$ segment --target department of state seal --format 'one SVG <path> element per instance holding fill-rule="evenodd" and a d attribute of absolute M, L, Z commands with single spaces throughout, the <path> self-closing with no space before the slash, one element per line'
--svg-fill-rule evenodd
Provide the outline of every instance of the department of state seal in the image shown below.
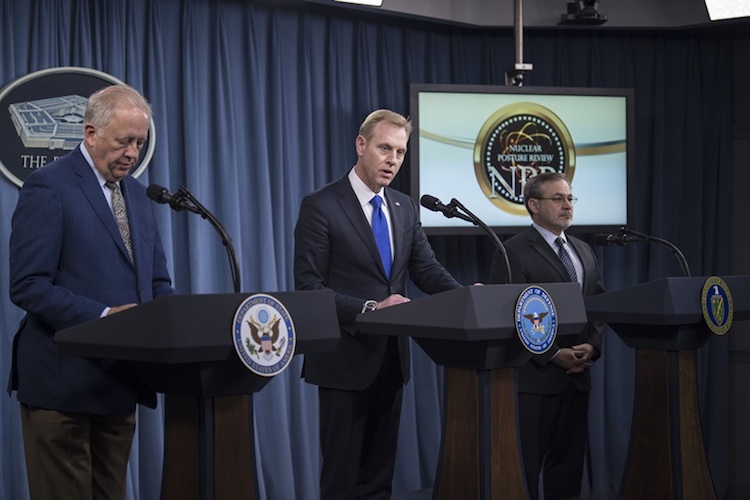
<path fill-rule="evenodd" d="M 248 369 L 261 376 L 272 377 L 283 371 L 290 363 L 295 353 L 296 343 L 296 337 L 292 319 L 283 304 L 270 295 L 262 294 L 254 294 L 243 301 L 236 311 L 233 324 L 233 340 L 238 356 Z"/>

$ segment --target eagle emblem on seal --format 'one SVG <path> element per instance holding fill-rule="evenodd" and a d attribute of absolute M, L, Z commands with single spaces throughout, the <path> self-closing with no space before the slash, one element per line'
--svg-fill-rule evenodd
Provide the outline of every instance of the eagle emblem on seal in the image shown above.
<path fill-rule="evenodd" d="M 532 324 L 532 331 L 539 332 L 543 334 L 545 329 L 544 325 L 540 322 L 548 315 L 548 312 L 538 312 L 534 312 L 529 314 L 524 314 L 524 317 L 529 320 Z"/>
<path fill-rule="evenodd" d="M 256 317 L 251 317 L 246 322 L 250 330 L 250 338 L 246 338 L 246 345 L 253 355 L 258 356 L 263 356 L 266 360 L 270 359 L 274 356 L 280 356 L 284 349 L 286 338 L 280 338 L 279 324 L 280 318 L 275 316 L 267 323 L 263 324 Z"/>

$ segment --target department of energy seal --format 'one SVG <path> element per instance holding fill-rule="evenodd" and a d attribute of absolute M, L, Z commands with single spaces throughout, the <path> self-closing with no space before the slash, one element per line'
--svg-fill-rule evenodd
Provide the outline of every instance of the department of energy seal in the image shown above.
<path fill-rule="evenodd" d="M 542 287 L 530 286 L 520 294 L 515 310 L 516 328 L 520 339 L 525 348 L 533 354 L 540 354 L 545 352 L 551 347 L 555 340 L 557 331 L 556 309 L 550 296 Z"/>
<path fill-rule="evenodd" d="M 570 132 L 560 118 L 547 108 L 535 103 L 522 102 L 508 105 L 499 109 L 489 117 L 481 128 L 474 147 L 474 158 L 475 174 L 480 187 L 489 200 L 499 208 L 511 214 L 522 215 L 526 213 L 523 197 L 524 186 L 529 179 L 541 173 L 550 172 L 563 172 L 572 183 L 575 166 L 575 150 Z"/>
<path fill-rule="evenodd" d="M 733 318 L 733 302 L 731 293 L 727 284 L 719 277 L 713 276 L 708 278 L 704 284 L 701 295 L 701 302 L 703 317 L 709 329 L 716 335 L 723 335 L 728 331 L 731 326 Z"/>
<path fill-rule="evenodd" d="M 283 304 L 270 295 L 262 294 L 254 294 L 243 301 L 238 308 L 235 315 L 233 325 L 233 342 L 238 356 L 248 369 L 261 376 L 272 377 L 282 372 L 291 362 L 295 353 L 296 343 L 296 337 L 292 319 Z"/>

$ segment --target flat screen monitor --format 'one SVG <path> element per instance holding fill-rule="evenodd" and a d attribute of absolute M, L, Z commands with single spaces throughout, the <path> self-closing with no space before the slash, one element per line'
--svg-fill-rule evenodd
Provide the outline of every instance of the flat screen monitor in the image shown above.
<path fill-rule="evenodd" d="M 498 234 L 513 234 L 529 226 L 531 221 L 523 201 L 523 189 L 527 180 L 541 172 L 563 172 L 571 182 L 573 194 L 578 200 L 574 209 L 573 232 L 613 231 L 622 226 L 632 226 L 634 213 L 634 93 L 632 89 L 448 85 L 436 84 L 412 84 L 410 88 L 411 114 L 415 132 L 410 143 L 411 193 L 418 203 L 424 195 L 429 195 L 448 205 L 454 199 Z M 421 207 L 421 221 L 427 234 L 473 234 L 482 231 L 478 226 L 458 218 L 451 218 Z"/>

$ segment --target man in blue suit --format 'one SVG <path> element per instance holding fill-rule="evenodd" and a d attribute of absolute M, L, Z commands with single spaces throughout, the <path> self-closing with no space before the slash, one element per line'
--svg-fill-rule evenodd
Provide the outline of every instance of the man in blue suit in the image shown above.
<path fill-rule="evenodd" d="M 450 274 L 438 263 L 420 224 L 417 206 L 410 197 L 388 187 L 398 172 L 405 157 L 411 124 L 406 118 L 390 110 L 376 110 L 362 124 L 355 142 L 358 161 L 343 177 L 304 198 L 295 231 L 295 283 L 298 290 L 330 289 L 334 291 L 341 338 L 334 352 L 306 353 L 303 370 L 306 381 L 319 386 L 320 416 L 320 436 L 323 461 L 320 481 L 321 500 L 390 499 L 402 400 L 402 390 L 410 375 L 409 338 L 365 334 L 358 331 L 355 321 L 358 314 L 407 302 L 406 287 L 408 277 L 424 292 L 432 294 L 460 287 Z M 379 223 L 385 233 L 382 238 L 375 236 Z"/>
<path fill-rule="evenodd" d="M 32 499 L 66 498 L 75 499 L 122 499 L 125 495 L 125 476 L 135 425 L 135 408 L 138 403 L 156 407 L 155 394 L 123 362 L 61 355 L 54 341 L 54 332 L 130 308 L 163 295 L 174 294 L 151 203 L 143 185 L 128 175 L 136 163 L 147 137 L 151 118 L 150 104 L 136 91 L 127 85 L 112 85 L 91 95 L 84 117 L 84 141 L 74 151 L 26 177 L 13 217 L 10 244 L 10 297 L 26 314 L 15 337 L 9 391 L 15 390 L 20 404 L 30 494 Z"/>

